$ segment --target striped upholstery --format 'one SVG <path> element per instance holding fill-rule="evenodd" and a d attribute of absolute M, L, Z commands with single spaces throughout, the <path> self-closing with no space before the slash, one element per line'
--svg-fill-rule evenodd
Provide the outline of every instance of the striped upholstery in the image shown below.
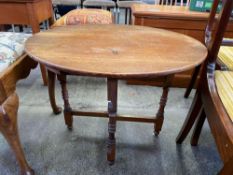
<path fill-rule="evenodd" d="M 56 21 L 54 25 L 53 26 L 71 25 L 86 24 L 111 24 L 112 22 L 112 15 L 109 11 L 98 9 L 77 9 L 71 11 Z"/>
<path fill-rule="evenodd" d="M 233 70 L 233 47 L 227 46 L 221 46 L 220 51 L 219 49 L 218 59 L 220 63 L 227 67 L 227 69 L 232 70 Z"/>
<path fill-rule="evenodd" d="M 233 72 L 231 71 L 215 71 L 215 81 L 218 93 L 223 104 L 228 114 L 232 121 L 233 123 Z"/>

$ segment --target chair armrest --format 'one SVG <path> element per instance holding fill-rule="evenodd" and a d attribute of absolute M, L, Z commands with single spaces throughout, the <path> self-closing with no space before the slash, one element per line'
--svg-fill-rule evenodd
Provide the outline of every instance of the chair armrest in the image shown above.
<path fill-rule="evenodd" d="M 0 74 L 0 104 L 1 104 L 14 92 L 16 88 L 16 84 L 18 80 L 25 78 L 29 75 L 31 69 L 36 67 L 37 66 L 37 62 L 36 62 L 30 58 L 25 54 L 24 54 L 14 62 L 2 72 Z"/>

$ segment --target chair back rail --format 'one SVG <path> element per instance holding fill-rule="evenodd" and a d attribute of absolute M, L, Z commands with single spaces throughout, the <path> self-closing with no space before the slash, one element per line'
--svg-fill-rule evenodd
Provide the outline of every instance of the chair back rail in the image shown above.
<path fill-rule="evenodd" d="M 180 0 L 160 0 L 159 3 L 161 5 L 169 5 L 173 6 L 171 5 L 180 6 L 189 6 L 190 2 L 190 0 L 185 0 L 187 1 L 183 0 L 178 1 Z"/>

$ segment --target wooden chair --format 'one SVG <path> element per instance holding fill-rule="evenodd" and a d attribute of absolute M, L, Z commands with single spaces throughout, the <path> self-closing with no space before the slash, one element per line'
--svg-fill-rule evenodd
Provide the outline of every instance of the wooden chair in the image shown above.
<path fill-rule="evenodd" d="M 112 24 L 113 22 L 113 20 L 112 13 L 106 10 L 98 9 L 77 9 L 71 11 L 59 19 L 54 23 L 52 27 L 56 27 L 66 25 L 76 25 L 95 24 Z M 61 108 L 58 107 L 56 103 L 55 96 L 55 82 L 56 78 L 54 73 L 52 71 L 48 70 L 48 90 L 50 102 L 52 109 L 54 114 L 58 114 L 61 112 Z"/>
<path fill-rule="evenodd" d="M 34 171 L 31 169 L 26 160 L 21 146 L 18 132 L 17 119 L 17 114 L 19 103 L 18 97 L 15 91 L 16 87 L 16 82 L 21 79 L 27 77 L 29 73 L 31 68 L 35 68 L 37 65 L 37 63 L 31 59 L 25 54 L 23 54 L 23 46 L 26 39 L 31 35 L 8 33 L 10 32 L 0 32 L 0 42 L 1 40 L 0 49 L 0 58 L 1 56 L 0 65 L 0 131 L 3 135 L 11 147 L 15 155 L 21 169 L 21 175 L 33 175 Z"/>
<path fill-rule="evenodd" d="M 201 130 L 206 117 L 207 117 L 209 125 L 215 140 L 218 150 L 223 161 L 224 165 L 219 174 L 233 174 L 233 117 L 232 113 L 233 105 L 232 97 L 233 91 L 233 73 L 228 71 L 223 71 L 215 70 L 216 61 L 219 49 L 228 23 L 233 7 L 233 0 L 223 0 L 223 6 L 214 26 L 214 22 L 218 4 L 220 0 L 215 0 L 211 11 L 209 20 L 206 29 L 206 33 L 205 37 L 208 50 L 207 62 L 204 66 L 201 76 L 201 80 L 199 84 L 192 104 L 187 117 L 179 134 L 176 140 L 177 143 L 182 143 L 192 127 L 196 120 L 196 125 L 192 136 L 191 143 L 193 145 L 197 145 Z"/>

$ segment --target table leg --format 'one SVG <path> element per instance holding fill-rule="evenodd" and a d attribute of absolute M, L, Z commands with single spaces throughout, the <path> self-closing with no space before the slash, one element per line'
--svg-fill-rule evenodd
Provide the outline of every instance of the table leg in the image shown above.
<path fill-rule="evenodd" d="M 61 113 L 61 108 L 57 106 L 55 96 L 55 81 L 56 77 L 55 73 L 49 70 L 47 70 L 48 74 L 48 89 L 50 104 L 53 110 L 54 115 L 55 114 L 57 114 Z"/>
<path fill-rule="evenodd" d="M 156 115 L 156 120 L 154 126 L 154 134 L 157 135 L 160 133 L 163 123 L 164 119 L 164 110 L 166 105 L 169 89 L 169 87 L 172 81 L 173 77 L 174 76 L 168 76 L 167 75 L 166 80 L 163 87 L 163 91 L 162 95 L 160 99 L 160 105 L 158 111 Z"/>
<path fill-rule="evenodd" d="M 72 130 L 73 120 L 72 112 L 72 108 L 70 107 L 67 87 L 66 86 L 66 75 L 62 74 L 60 74 L 58 75 L 58 79 L 60 82 L 62 91 L 62 95 L 64 103 L 64 114 L 65 124 L 66 124 L 68 129 L 71 130 Z"/>
<path fill-rule="evenodd" d="M 107 81 L 108 100 L 108 113 L 109 119 L 108 128 L 109 136 L 108 141 L 108 145 L 107 160 L 109 161 L 109 165 L 113 165 L 115 160 L 116 144 L 115 136 L 116 128 L 116 122 L 117 104 L 117 79 L 114 79 L 108 78 Z"/>

